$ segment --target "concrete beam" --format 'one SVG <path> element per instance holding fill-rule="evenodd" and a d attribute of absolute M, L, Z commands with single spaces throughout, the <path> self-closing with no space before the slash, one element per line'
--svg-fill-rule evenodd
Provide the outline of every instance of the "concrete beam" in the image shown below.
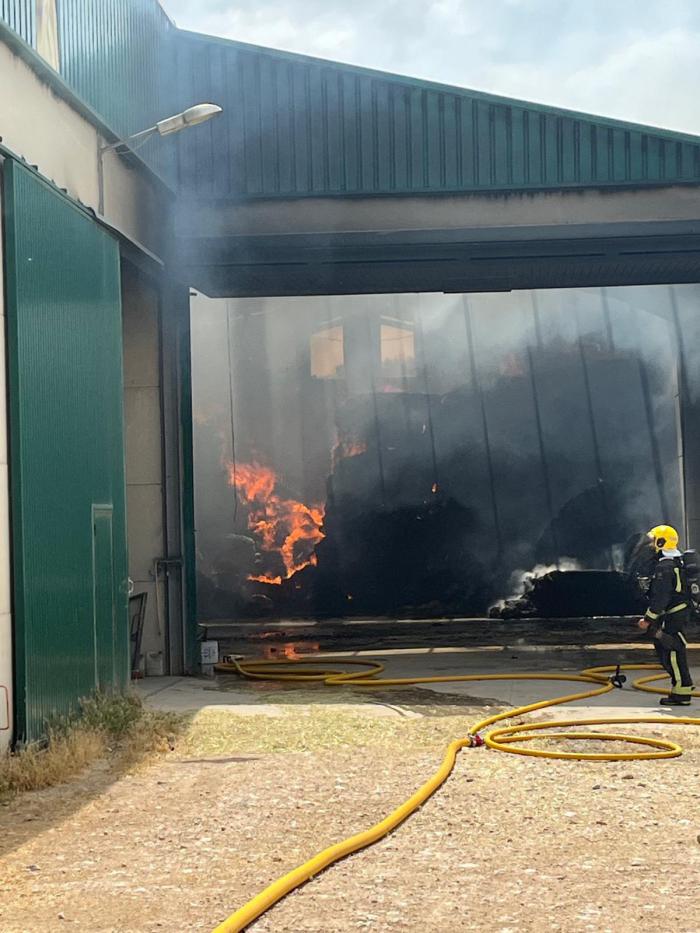
<path fill-rule="evenodd" d="M 593 189 L 490 194 L 468 194 L 457 196 L 310 198 L 238 201 L 224 200 L 180 201 L 176 219 L 177 236 L 197 237 L 260 236 L 294 234 L 335 234 L 343 232 L 383 232 L 475 229 L 482 234 L 489 229 L 548 227 L 570 228 L 579 225 L 600 225 L 678 221 L 700 221 L 700 187 L 676 185 L 657 188 L 597 190 Z"/>
<path fill-rule="evenodd" d="M 700 224 L 692 221 L 678 222 L 517 228 L 409 231 L 382 234 L 372 233 L 315 234 L 181 238 L 178 242 L 178 272 L 195 287 L 211 297 L 378 293 L 422 291 L 464 292 L 508 290 L 525 288 L 590 287 L 609 285 L 666 284 L 700 281 Z"/>

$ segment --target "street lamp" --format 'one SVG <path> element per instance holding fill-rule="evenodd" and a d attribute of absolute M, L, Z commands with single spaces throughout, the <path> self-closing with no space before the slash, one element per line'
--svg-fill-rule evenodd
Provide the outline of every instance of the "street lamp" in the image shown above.
<path fill-rule="evenodd" d="M 98 211 L 100 215 L 104 213 L 104 171 L 103 158 L 105 153 L 109 151 L 116 151 L 122 146 L 126 146 L 138 141 L 138 146 L 129 145 L 129 150 L 133 151 L 138 148 L 153 135 L 157 134 L 162 137 L 205 122 L 222 112 L 222 108 L 216 104 L 208 103 L 202 103 L 190 107 L 182 112 L 161 120 L 151 127 L 108 144 L 98 147 L 98 174 L 99 202 Z"/>

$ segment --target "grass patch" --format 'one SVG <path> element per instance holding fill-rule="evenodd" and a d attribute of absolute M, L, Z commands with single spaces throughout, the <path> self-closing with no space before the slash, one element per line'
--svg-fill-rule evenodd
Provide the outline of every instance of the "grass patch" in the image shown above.
<path fill-rule="evenodd" d="M 237 716 L 226 710 L 207 708 L 196 714 L 178 744 L 178 754 L 187 757 L 213 757 L 239 753 L 284 753 L 360 747 L 370 747 L 400 750 L 407 747 L 428 750 L 466 734 L 479 715 L 445 715 L 438 717 L 412 718 L 365 716 L 360 713 L 346 713 L 331 709 L 300 709 L 275 717 L 263 715 Z"/>
<path fill-rule="evenodd" d="M 55 718 L 47 723 L 47 734 L 44 741 L 25 746 L 17 751 L 0 756 L 0 800 L 6 800 L 20 793 L 42 789 L 65 782 L 105 755 L 114 755 L 122 767 L 129 767 L 157 752 L 174 747 L 175 737 L 182 729 L 182 720 L 174 715 L 145 710 L 138 698 L 132 695 L 113 697 L 97 695 L 81 701 L 79 711 L 75 716 Z"/>
<path fill-rule="evenodd" d="M 179 740 L 177 750 L 179 758 L 224 758 L 231 755 L 274 755 L 317 752 L 363 748 L 392 753 L 442 752 L 452 740 L 466 736 L 477 721 L 498 709 L 486 710 L 478 708 L 467 714 L 464 710 L 446 713 L 443 706 L 439 715 L 425 715 L 419 718 L 365 716 L 360 712 L 346 712 L 331 708 L 296 708 L 278 716 L 256 715 L 238 716 L 226 710 L 209 707 L 196 714 Z M 669 724 L 657 729 L 643 724 L 624 727 L 624 733 L 667 737 L 679 742 L 690 756 L 700 747 L 700 730 L 686 727 L 671 728 L 674 722 L 669 717 Z M 594 741 L 563 744 L 550 739 L 543 733 L 535 747 L 572 751 L 631 751 L 628 745 L 599 744 Z M 544 714 L 515 720 L 511 722 L 536 722 L 551 718 Z"/>

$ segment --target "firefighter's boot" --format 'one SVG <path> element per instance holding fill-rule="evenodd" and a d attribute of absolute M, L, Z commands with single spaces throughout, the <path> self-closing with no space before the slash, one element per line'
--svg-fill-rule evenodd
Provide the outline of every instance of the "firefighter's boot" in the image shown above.
<path fill-rule="evenodd" d="M 680 694 L 672 693 L 669 695 L 661 698 L 660 705 L 665 706 L 688 706 L 691 704 L 692 696 L 685 694 Z"/>

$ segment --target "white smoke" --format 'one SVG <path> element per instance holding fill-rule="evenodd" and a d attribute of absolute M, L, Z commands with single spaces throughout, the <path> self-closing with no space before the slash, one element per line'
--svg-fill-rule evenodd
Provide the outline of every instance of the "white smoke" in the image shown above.
<path fill-rule="evenodd" d="M 554 571 L 562 571 L 566 572 L 579 570 L 583 569 L 577 560 L 567 557 L 563 557 L 555 564 L 548 565 L 540 564 L 529 570 L 515 570 L 511 575 L 509 581 L 509 589 L 514 595 L 509 598 L 516 598 L 531 589 L 533 581 L 544 576 Z"/>
<path fill-rule="evenodd" d="M 541 578 L 554 571 L 575 571 L 583 569 L 578 561 L 569 557 L 563 557 L 554 565 L 538 564 L 528 570 L 514 570 L 509 579 L 509 590 L 512 595 L 497 601 L 490 609 L 502 610 L 508 602 L 518 599 L 529 592 L 532 588 L 534 580 Z"/>

